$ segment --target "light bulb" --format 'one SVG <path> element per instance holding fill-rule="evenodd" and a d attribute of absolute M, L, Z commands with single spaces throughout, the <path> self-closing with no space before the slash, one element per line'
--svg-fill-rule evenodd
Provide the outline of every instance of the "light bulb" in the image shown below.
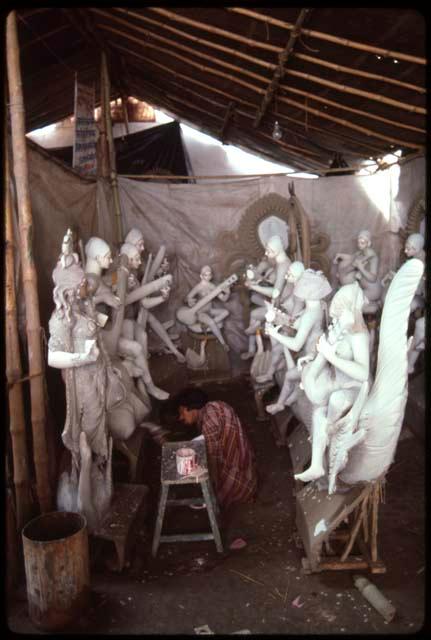
<path fill-rule="evenodd" d="M 273 139 L 278 140 L 280 140 L 282 137 L 282 132 L 279 124 L 277 120 L 276 122 L 275 120 L 274 127 L 272 134 Z"/>

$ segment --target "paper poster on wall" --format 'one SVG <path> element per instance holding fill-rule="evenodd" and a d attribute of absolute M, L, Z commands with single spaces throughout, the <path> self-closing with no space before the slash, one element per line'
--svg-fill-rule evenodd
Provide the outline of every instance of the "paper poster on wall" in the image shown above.
<path fill-rule="evenodd" d="M 97 136 L 95 119 L 94 118 L 95 96 L 95 90 L 94 83 L 91 85 L 85 84 L 79 81 L 77 75 L 75 77 L 75 101 L 74 118 L 75 124 L 73 154 L 73 167 L 82 173 L 89 175 L 95 175 L 97 168 L 96 145 Z"/>

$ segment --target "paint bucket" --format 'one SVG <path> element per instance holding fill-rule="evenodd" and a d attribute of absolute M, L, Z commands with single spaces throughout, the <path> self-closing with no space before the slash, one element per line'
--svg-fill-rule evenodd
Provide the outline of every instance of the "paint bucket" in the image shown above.
<path fill-rule="evenodd" d="M 178 474 L 182 475 L 186 475 L 190 474 L 197 465 L 196 452 L 191 448 L 179 448 L 176 453 L 176 460 L 177 470 Z"/>
<path fill-rule="evenodd" d="M 63 628 L 79 619 L 90 600 L 90 584 L 88 538 L 86 519 L 81 514 L 69 512 L 51 512 L 40 516 L 30 521 L 22 530 L 22 534 L 29 614 L 32 623 L 38 628 L 49 631 Z"/>

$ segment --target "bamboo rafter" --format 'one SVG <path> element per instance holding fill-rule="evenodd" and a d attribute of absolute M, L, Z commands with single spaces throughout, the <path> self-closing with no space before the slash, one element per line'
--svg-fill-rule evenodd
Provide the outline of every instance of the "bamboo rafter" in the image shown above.
<path fill-rule="evenodd" d="M 309 74 L 290 69 L 286 69 L 286 74 L 301 78 L 324 86 L 333 88 L 339 91 L 348 93 L 386 104 L 401 109 L 408 111 L 412 113 L 417 113 L 423 115 L 427 113 L 426 109 L 388 98 L 384 96 L 372 93 L 337 83 Z"/>
<path fill-rule="evenodd" d="M 305 74 L 288 68 L 285 73 L 308 80 L 308 81 L 330 87 L 342 92 L 360 96 L 414 113 L 425 115 L 426 109 L 388 98 L 382 95 L 364 91 L 359 89 L 320 78 L 311 74 Z M 169 45 L 205 59 L 224 67 L 243 74 L 251 78 L 261 81 L 268 82 L 263 77 L 242 67 L 228 63 L 225 61 L 208 55 L 201 52 L 158 35 L 148 30 L 137 27 L 135 28 L 141 32 Z M 275 70 L 273 79 L 268 88 L 267 92 L 264 97 L 262 104 L 267 104 L 270 100 L 276 85 L 280 80 L 283 74 L 279 66 Z M 99 28 L 107 30 L 137 42 L 142 46 L 142 41 L 135 39 L 124 32 L 119 31 L 107 25 L 98 24 Z M 292 46 L 298 36 L 294 36 L 289 42 L 287 46 Z M 129 27 L 131 25 L 126 21 L 121 22 Z M 283 56 L 283 49 L 280 55 Z M 161 48 L 162 51 L 169 52 L 165 50 Z M 305 19 L 305 13 L 302 19 Z"/>
<path fill-rule="evenodd" d="M 304 22 L 311 10 L 309 9 L 301 9 L 294 28 L 291 33 L 287 44 L 285 50 L 279 54 L 279 64 L 275 71 L 266 93 L 258 110 L 252 126 L 256 128 L 260 125 L 261 120 L 264 115 L 269 104 L 272 100 L 274 94 L 277 90 L 281 79 L 285 73 L 285 65 L 293 50 L 295 44 L 301 32 L 301 29 Z"/>
<path fill-rule="evenodd" d="M 219 35 L 227 38 L 232 37 L 232 34 L 228 31 L 191 19 L 171 11 L 156 7 L 147 7 L 147 9 L 158 14 L 177 22 L 201 29 L 213 34 Z M 278 53 L 281 48 L 265 43 L 263 43 L 235 34 L 235 40 L 244 44 L 255 47 Z"/>
<path fill-rule="evenodd" d="M 314 38 L 328 41 L 336 44 L 364 51 L 384 57 L 389 57 L 405 61 L 422 65 L 426 65 L 427 60 L 424 58 L 403 53 L 357 42 L 346 38 L 342 38 L 318 31 L 307 29 L 303 29 L 303 34 Z M 226 7 L 227 10 L 233 12 L 253 18 L 278 27 L 290 30 L 295 26 L 291 23 L 285 22 L 257 12 L 246 9 Z"/>
<path fill-rule="evenodd" d="M 390 142 L 415 149 L 421 149 L 422 145 L 417 144 L 401 140 L 397 138 L 386 136 L 378 132 L 370 130 L 345 120 L 340 119 L 297 102 L 281 96 L 279 100 L 297 107 L 300 109 L 318 116 L 325 119 L 342 124 L 343 126 L 357 130 L 368 135 L 383 139 Z M 188 65 L 197 68 L 203 72 L 207 72 L 232 81 L 262 95 L 264 91 L 256 86 L 224 73 L 210 67 L 205 66 L 165 49 L 166 53 L 182 61 Z M 158 50 L 161 48 L 145 42 L 145 46 Z M 142 47 L 142 43 L 137 39 L 131 36 L 125 35 L 126 39 L 132 39 L 138 42 Z M 122 49 L 128 53 L 133 53 L 129 50 Z"/>
<path fill-rule="evenodd" d="M 167 24 L 153 19 L 144 14 L 140 14 L 123 8 L 115 8 L 116 11 L 120 12 L 163 29 L 199 44 L 222 51 L 229 54 L 274 71 L 277 67 L 277 65 L 234 49 L 227 47 L 206 39 L 197 37 L 183 30 L 177 29 Z M 391 84 L 424 94 L 426 90 L 425 88 L 390 77 L 360 70 L 333 63 L 305 54 L 297 52 L 292 52 L 291 56 L 308 62 L 312 64 L 318 65 L 333 69 L 336 71 Z M 113 20 L 118 20 L 115 16 L 105 11 L 94 9 L 89 9 Z M 226 31 L 226 38 L 235 39 L 235 34 Z M 139 28 L 130 22 L 125 22 L 129 28 L 135 29 Z M 284 48 L 278 46 L 278 53 L 281 54 Z"/>
<path fill-rule="evenodd" d="M 350 112 L 356 113 L 365 117 L 370 118 L 387 123 L 398 128 L 399 127 L 424 133 L 425 131 L 416 127 L 391 120 L 375 114 L 371 112 L 353 108 L 318 96 L 313 94 L 307 93 L 289 86 L 290 85 L 281 85 L 284 90 L 306 96 L 316 100 Z M 185 50 L 194 55 L 197 55 L 228 68 L 248 76 L 259 81 L 266 83 L 267 81 L 265 77 L 243 69 L 242 68 L 211 57 L 179 44 L 178 47 Z M 100 28 L 105 28 L 110 31 L 127 39 L 130 39 L 136 42 L 141 46 L 144 46 L 140 40 L 131 36 L 126 33 L 108 26 L 100 25 Z M 155 48 L 174 56 L 176 55 L 171 51 L 146 42 L 145 46 Z M 183 60 L 193 64 L 192 60 L 182 58 Z"/>

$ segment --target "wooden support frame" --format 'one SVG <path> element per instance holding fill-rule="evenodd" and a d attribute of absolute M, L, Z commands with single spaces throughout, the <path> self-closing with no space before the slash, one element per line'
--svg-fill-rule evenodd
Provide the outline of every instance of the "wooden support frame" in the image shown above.
<path fill-rule="evenodd" d="M 277 68 L 275 69 L 273 77 L 267 89 L 267 91 L 258 110 L 253 123 L 253 127 L 256 128 L 259 126 L 262 119 L 277 90 L 281 79 L 286 72 L 285 67 L 287 61 L 292 52 L 298 38 L 301 32 L 302 25 L 312 9 L 301 9 L 301 10 L 284 51 L 279 54 L 279 63 Z"/>
<path fill-rule="evenodd" d="M 229 125 L 229 123 L 234 114 L 235 110 L 236 104 L 234 101 L 230 101 L 228 105 L 224 119 L 220 130 L 219 137 L 222 143 L 225 144 L 225 134 L 227 129 Z"/>
<path fill-rule="evenodd" d="M 349 570 L 366 569 L 373 573 L 386 573 L 386 568 L 383 562 L 379 559 L 377 539 L 378 529 L 378 517 L 383 478 L 365 486 L 359 496 L 352 501 L 350 505 L 345 507 L 331 524 L 330 529 L 320 543 L 320 552 L 315 550 L 302 559 L 303 572 L 310 573 L 331 570 Z M 321 551 L 324 546 L 332 550 L 331 555 L 326 555 Z M 341 550 L 338 553 L 334 551 L 334 545 L 341 546 Z M 320 492 L 321 498 L 327 492 Z"/>

